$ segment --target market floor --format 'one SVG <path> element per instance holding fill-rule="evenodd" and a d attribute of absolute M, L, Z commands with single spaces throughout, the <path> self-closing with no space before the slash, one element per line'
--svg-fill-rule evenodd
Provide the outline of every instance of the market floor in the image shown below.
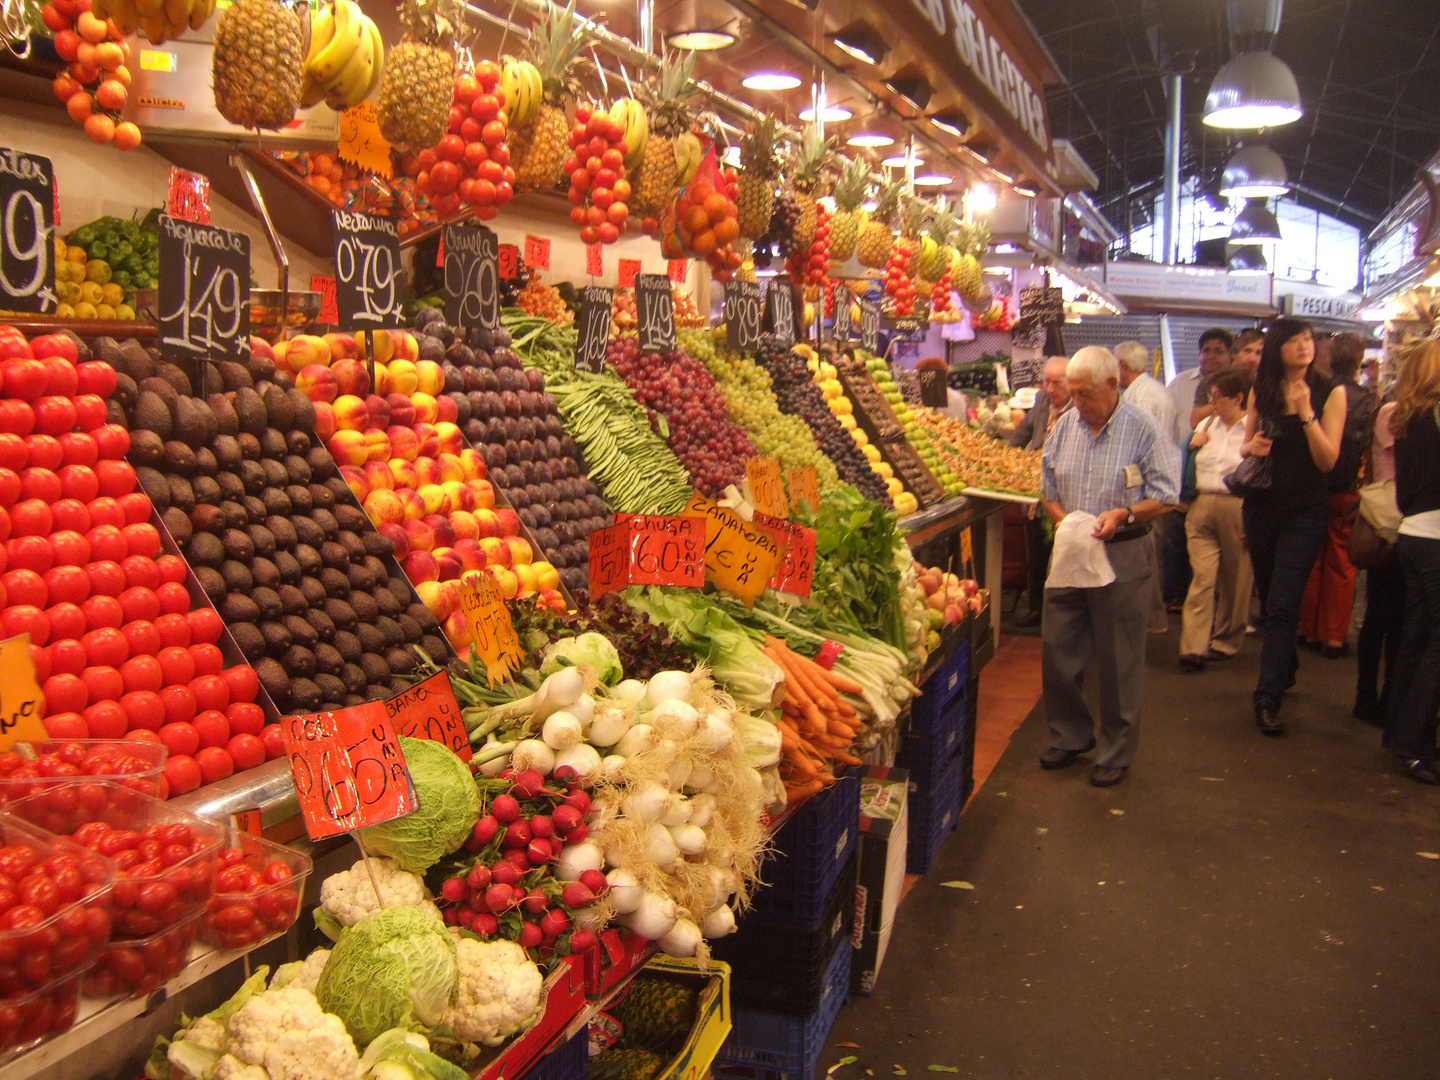
<path fill-rule="evenodd" d="M 961 1077 L 1156 1080 L 1175 1077 L 1284 1080 L 1435 1080 L 1440 1069 L 1440 792 L 1397 776 L 1378 747 L 1378 731 L 1348 718 L 1355 663 L 1303 653 L 1299 688 L 1285 700 L 1286 737 L 1266 740 L 1253 725 L 1248 701 L 1257 670 L 1258 641 L 1249 640 L 1241 657 L 1191 677 L 1177 671 L 1173 632 L 1151 638 L 1146 719 L 1139 760 L 1121 786 L 1101 791 L 1088 785 L 1089 760 L 1056 773 L 1039 770 L 1035 755 L 1050 743 L 1041 705 L 1024 722 L 935 863 L 902 904 L 875 993 L 845 1005 L 821 1057 L 817 1076 L 850 1054 L 859 1059 L 835 1071 L 836 1080 L 958 1070 Z"/>

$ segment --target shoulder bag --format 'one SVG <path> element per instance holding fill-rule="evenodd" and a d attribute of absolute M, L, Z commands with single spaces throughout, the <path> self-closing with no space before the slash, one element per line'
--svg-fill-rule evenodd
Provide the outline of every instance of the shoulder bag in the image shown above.
<path fill-rule="evenodd" d="M 1271 488 L 1273 477 L 1273 463 L 1270 455 L 1260 456 L 1245 456 L 1236 469 L 1224 477 L 1223 481 L 1232 495 L 1244 498 L 1268 492 Z M 1259 422 L 1259 433 L 1269 437 L 1269 424 L 1262 418 Z"/>
<path fill-rule="evenodd" d="M 1180 501 L 1185 502 L 1193 502 L 1198 496 L 1197 459 L 1201 447 L 1193 447 L 1187 439 L 1184 467 L 1182 474 Z M 1209 430 L 1214 427 L 1215 417 L 1208 418 L 1201 430 Z"/>
<path fill-rule="evenodd" d="M 1360 490 L 1356 517 L 1347 540 L 1347 555 L 1354 566 L 1365 569 L 1371 569 L 1383 566 L 1392 558 L 1399 527 L 1403 516 L 1398 507 L 1394 480 L 1364 485 Z M 1440 428 L 1440 404 L 1435 409 L 1436 424 Z"/>

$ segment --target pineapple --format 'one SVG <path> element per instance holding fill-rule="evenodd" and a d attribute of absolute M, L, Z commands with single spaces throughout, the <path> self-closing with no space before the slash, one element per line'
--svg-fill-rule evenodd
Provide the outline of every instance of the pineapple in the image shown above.
<path fill-rule="evenodd" d="M 980 293 L 983 282 L 978 256 L 989 247 L 989 229 L 982 225 L 965 224 L 960 227 L 956 240 L 957 253 L 951 264 L 952 284 L 965 300 L 974 300 Z"/>
<path fill-rule="evenodd" d="M 404 0 L 400 14 L 406 29 L 404 39 L 390 51 L 385 64 L 376 100 L 378 127 L 385 138 L 397 152 L 412 152 L 435 146 L 446 133 L 453 93 L 456 61 L 454 51 L 456 34 L 463 31 L 465 6 L 461 0 Z"/>
<path fill-rule="evenodd" d="M 796 245 L 799 250 L 807 249 L 813 244 L 817 221 L 816 200 L 823 177 L 823 173 L 830 160 L 833 137 L 821 140 L 817 124 L 811 122 L 803 131 L 799 150 L 791 175 L 794 196 L 800 205 L 800 215 L 796 230 Z"/>
<path fill-rule="evenodd" d="M 755 240 L 760 239 L 768 229 L 773 209 L 776 179 L 779 172 L 779 162 L 775 146 L 776 122 L 773 116 L 768 115 L 741 141 L 741 160 L 743 168 L 740 177 L 737 201 L 740 236 Z"/>
<path fill-rule="evenodd" d="M 590 1080 L 651 1080 L 663 1071 L 667 1063 L 665 1059 L 648 1051 L 617 1046 L 608 1049 L 590 1061 L 589 1070 Z"/>
<path fill-rule="evenodd" d="M 694 1022 L 698 1006 L 698 992 L 691 987 L 666 978 L 636 978 L 625 997 L 613 1012 L 623 1026 L 625 1045 L 655 1051 L 664 1051 L 677 1042 L 683 1043 Z"/>
<path fill-rule="evenodd" d="M 929 221 L 927 206 L 921 199 L 911 197 L 904 200 L 901 208 L 900 219 L 901 233 L 895 244 L 902 257 L 901 261 L 906 275 L 913 280 L 918 277 L 917 270 L 923 237 Z"/>
<path fill-rule="evenodd" d="M 831 220 L 830 245 L 830 257 L 834 263 L 844 263 L 854 254 L 860 234 L 868 222 L 868 214 L 861 206 L 868 194 L 873 178 L 871 170 L 863 160 L 856 158 L 846 163 L 836 184 L 834 195 L 837 209 Z"/>
<path fill-rule="evenodd" d="M 678 167 L 673 140 L 690 131 L 693 123 L 692 99 L 688 91 L 695 64 L 695 56 L 693 50 L 681 56 L 678 52 L 662 57 L 659 81 L 646 87 L 650 130 L 638 176 L 633 184 L 630 211 L 645 216 L 659 214 L 677 187 Z"/>
<path fill-rule="evenodd" d="M 856 249 L 856 257 L 862 265 L 876 269 L 884 268 L 888 261 L 893 241 L 893 225 L 898 211 L 900 195 L 903 189 L 902 183 L 881 181 L 876 209 L 869 217 L 860 234 Z"/>
<path fill-rule="evenodd" d="M 224 10 L 215 29 L 213 40 L 212 75 L 216 108 L 228 122 L 250 128 L 281 129 L 290 122 L 299 106 L 305 56 L 300 18 L 292 9 L 274 0 L 239 0 Z"/>
<path fill-rule="evenodd" d="M 917 269 L 917 277 L 933 284 L 943 277 L 950 262 L 953 249 L 950 244 L 950 238 L 956 223 L 953 204 L 942 198 L 937 203 L 926 234 L 922 241 L 922 248 Z"/>
<path fill-rule="evenodd" d="M 550 190 L 557 188 L 562 181 L 565 158 L 570 154 L 568 139 L 570 128 L 566 110 L 577 88 L 575 68 L 579 54 L 590 42 L 593 35 L 587 25 L 575 26 L 573 0 L 567 8 L 558 13 L 550 6 L 532 31 L 528 57 L 538 70 L 542 80 L 544 97 L 531 121 L 521 130 L 508 132 L 511 163 L 516 175 L 515 191 Z"/>

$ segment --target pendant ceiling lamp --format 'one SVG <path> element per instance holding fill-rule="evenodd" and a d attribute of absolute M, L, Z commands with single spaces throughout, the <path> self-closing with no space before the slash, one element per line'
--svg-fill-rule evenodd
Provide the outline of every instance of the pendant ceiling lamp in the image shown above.
<path fill-rule="evenodd" d="M 1238 274 L 1262 274 L 1267 272 L 1268 268 L 1266 260 L 1258 245 L 1243 245 L 1236 248 L 1235 252 L 1229 257 L 1228 268 L 1230 272 Z"/>
<path fill-rule="evenodd" d="M 1263 201 L 1249 201 L 1235 219 L 1228 239 L 1231 244 L 1242 245 L 1254 245 L 1281 239 L 1278 220 L 1266 207 Z"/>
<path fill-rule="evenodd" d="M 1284 162 L 1276 152 L 1264 145 L 1244 146 L 1234 154 L 1224 168 L 1219 194 L 1226 197 L 1265 198 L 1283 195 L 1289 190 L 1288 175 Z"/>
<path fill-rule="evenodd" d="M 1289 67 L 1281 60 L 1267 52 L 1245 52 L 1235 56 L 1216 75 L 1208 91 L 1203 119 L 1206 125 L 1234 129 L 1255 129 L 1281 126 L 1299 119 L 1303 112 L 1297 83 Z"/>

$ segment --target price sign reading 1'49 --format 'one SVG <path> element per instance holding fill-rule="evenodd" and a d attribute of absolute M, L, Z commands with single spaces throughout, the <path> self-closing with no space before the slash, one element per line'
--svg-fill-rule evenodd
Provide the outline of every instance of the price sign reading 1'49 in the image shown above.
<path fill-rule="evenodd" d="M 493 313 L 497 300 L 498 277 L 492 244 L 491 259 L 485 260 L 485 236 L 489 229 L 446 224 L 443 231 L 445 313 L 447 322 L 453 327 L 465 329 L 490 325 L 485 322 L 486 299 Z"/>
<path fill-rule="evenodd" d="M 357 211 L 332 211 L 332 222 L 337 285 L 337 300 L 341 329 L 348 332 L 378 329 L 399 329 L 402 325 L 399 279 L 401 264 L 396 226 L 391 218 Z"/>
<path fill-rule="evenodd" d="M 763 313 L 759 285 L 755 282 L 733 280 L 725 284 L 724 309 L 728 343 L 731 349 L 738 351 L 753 351 L 760 346 Z"/>
<path fill-rule="evenodd" d="M 677 341 L 671 280 L 665 275 L 639 274 L 635 280 L 638 332 L 642 352 L 668 352 L 676 348 Z"/>
<path fill-rule="evenodd" d="M 879 340 L 881 314 L 879 304 L 865 299 L 859 301 L 861 312 L 861 345 L 864 350 L 873 353 L 878 353 L 880 345 Z"/>
<path fill-rule="evenodd" d="M 835 342 L 842 345 L 849 340 L 851 333 L 851 312 L 852 294 L 846 286 L 836 286 L 833 291 L 833 308 L 832 337 Z"/>
<path fill-rule="evenodd" d="M 795 316 L 794 301 L 791 280 L 788 274 L 781 274 L 773 278 L 766 293 L 767 322 L 778 343 L 787 348 L 795 343 Z"/>
<path fill-rule="evenodd" d="M 53 168 L 50 159 L 0 147 L 0 310 L 33 313 L 55 313 L 56 306 L 53 233 L 55 200 Z"/>
<path fill-rule="evenodd" d="M 249 357 L 249 237 L 243 234 L 162 215 L 158 223 L 160 349 L 190 357 L 243 360 Z"/>
<path fill-rule="evenodd" d="M 580 290 L 581 308 L 577 326 L 577 340 L 575 363 L 577 369 L 597 373 L 602 370 L 606 356 L 609 331 L 612 315 L 613 289 L 597 286 L 587 286 Z"/>

